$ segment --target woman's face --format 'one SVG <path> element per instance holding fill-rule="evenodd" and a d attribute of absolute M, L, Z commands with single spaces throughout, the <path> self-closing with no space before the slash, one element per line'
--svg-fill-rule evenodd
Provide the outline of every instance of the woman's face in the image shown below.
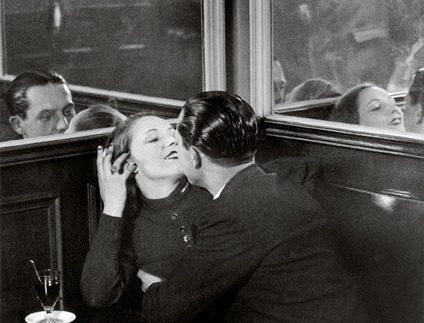
<path fill-rule="evenodd" d="M 131 159 L 136 163 L 140 176 L 148 178 L 152 180 L 171 179 L 182 177 L 182 172 L 179 166 L 178 157 L 176 149 L 176 142 L 174 136 L 175 130 L 169 122 L 161 118 L 153 116 L 146 116 L 135 121 L 131 128 L 132 138 L 130 146 Z"/>
<path fill-rule="evenodd" d="M 359 124 L 362 125 L 381 128 L 389 128 L 404 131 L 404 118 L 402 109 L 396 105 L 394 100 L 383 88 L 376 87 L 365 88 L 359 95 L 358 102 Z"/>

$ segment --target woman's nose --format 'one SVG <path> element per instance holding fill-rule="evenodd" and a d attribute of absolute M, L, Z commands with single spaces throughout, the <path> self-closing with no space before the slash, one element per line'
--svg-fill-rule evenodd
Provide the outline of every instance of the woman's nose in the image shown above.
<path fill-rule="evenodd" d="M 403 115 L 403 111 L 402 107 L 395 105 L 394 105 L 391 112 L 392 114 L 396 114 Z"/>
<path fill-rule="evenodd" d="M 176 145 L 176 140 L 174 136 L 173 135 L 169 135 L 171 136 L 168 136 L 166 140 L 166 144 L 167 146 Z"/>

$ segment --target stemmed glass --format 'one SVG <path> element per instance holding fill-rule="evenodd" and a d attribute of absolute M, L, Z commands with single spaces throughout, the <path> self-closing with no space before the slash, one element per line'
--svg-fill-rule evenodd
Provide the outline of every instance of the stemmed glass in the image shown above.
<path fill-rule="evenodd" d="M 38 275 L 35 279 L 35 288 L 37 296 L 43 308 L 46 313 L 45 318 L 36 323 L 62 323 L 63 321 L 59 319 L 52 318 L 51 315 L 55 306 L 55 305 L 59 298 L 60 292 L 60 273 L 58 270 L 50 269 L 43 269 L 38 271 Z"/>

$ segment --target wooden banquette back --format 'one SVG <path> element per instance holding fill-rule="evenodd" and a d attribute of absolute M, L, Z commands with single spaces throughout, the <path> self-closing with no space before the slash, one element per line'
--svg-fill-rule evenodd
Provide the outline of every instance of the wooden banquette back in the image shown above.
<path fill-rule="evenodd" d="M 258 160 L 268 165 L 276 156 L 279 160 L 271 162 L 272 167 L 287 176 L 286 170 L 298 164 L 296 177 L 301 183 L 303 178 L 314 196 L 320 203 L 327 214 L 342 254 L 346 267 L 356 280 L 362 299 L 369 312 L 373 322 L 422 322 L 424 317 L 424 192 L 422 188 L 424 181 L 424 138 L 403 137 L 375 134 L 362 135 L 341 129 L 337 131 L 314 127 L 300 126 L 287 117 L 284 121 L 266 120 L 264 127 L 266 135 L 259 149 Z M 286 162 L 288 166 L 280 166 Z"/>
<path fill-rule="evenodd" d="M 423 318 L 424 274 L 424 192 L 422 188 L 424 180 L 424 140 L 397 136 L 363 135 L 357 132 L 320 128 L 299 124 L 289 117 L 265 120 L 261 125 L 263 135 L 259 145 L 257 161 L 265 164 L 269 171 L 276 171 L 310 189 L 327 213 L 347 268 L 357 281 L 360 294 L 374 322 L 421 322 Z M 82 266 L 94 232 L 100 208 L 95 165 L 96 147 L 104 142 L 107 131 L 95 129 L 90 136 L 69 135 L 65 140 L 58 138 L 30 143 L 26 141 L 0 144 L 0 209 L 1 249 L 0 322 L 22 322 L 26 313 L 39 310 L 39 305 L 30 291 L 32 272 L 27 258 L 35 258 L 41 266 L 55 266 L 63 270 L 63 290 L 64 308 L 78 312 L 82 318 L 85 310 L 79 295 L 79 282 Z"/>

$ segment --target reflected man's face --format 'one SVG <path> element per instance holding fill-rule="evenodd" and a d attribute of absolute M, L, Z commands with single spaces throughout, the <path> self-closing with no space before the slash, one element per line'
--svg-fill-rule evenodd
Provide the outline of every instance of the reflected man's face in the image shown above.
<path fill-rule="evenodd" d="M 28 102 L 28 108 L 26 112 L 26 118 L 23 119 L 17 115 L 14 123 L 11 122 L 14 129 L 24 137 L 34 137 L 62 133 L 67 129 L 70 121 L 75 115 L 75 110 L 70 90 L 68 86 L 64 84 L 50 84 L 30 87 L 27 91 L 26 95 Z"/>
<path fill-rule="evenodd" d="M 389 128 L 403 131 L 405 130 L 404 123 L 404 118 L 402 109 L 396 105 L 394 99 L 383 88 L 376 87 L 365 88 L 359 95 L 358 102 L 359 124 L 362 125 L 381 128 Z"/>

